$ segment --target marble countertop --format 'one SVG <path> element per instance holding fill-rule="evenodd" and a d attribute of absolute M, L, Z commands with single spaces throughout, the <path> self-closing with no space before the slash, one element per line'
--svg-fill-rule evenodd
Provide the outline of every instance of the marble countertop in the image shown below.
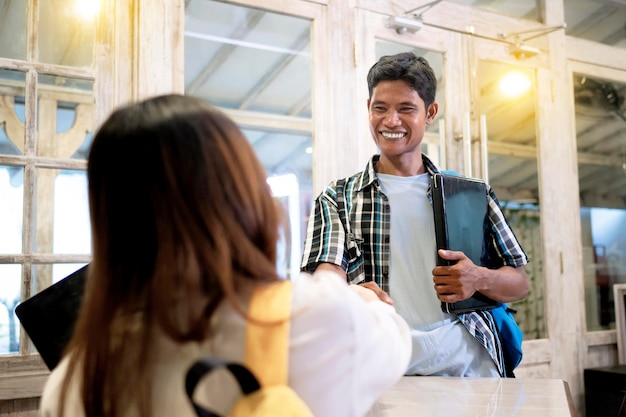
<path fill-rule="evenodd" d="M 436 377 L 403 377 L 396 385 L 383 394 L 366 417 L 434 417 L 438 416 L 459 417 L 495 416 L 500 417 L 514 416 L 519 417 L 576 417 L 576 411 L 571 399 L 567 383 L 559 379 L 476 378 Z"/>

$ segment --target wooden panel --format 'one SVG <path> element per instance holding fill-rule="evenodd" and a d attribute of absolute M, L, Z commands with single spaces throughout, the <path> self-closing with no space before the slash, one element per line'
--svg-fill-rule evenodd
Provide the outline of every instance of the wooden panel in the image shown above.
<path fill-rule="evenodd" d="M 611 330 L 600 331 L 590 332 L 586 333 L 586 342 L 588 347 L 603 345 L 617 345 L 617 339 L 616 330 L 615 329 Z"/>
<path fill-rule="evenodd" d="M 231 0 L 227 3 L 237 4 L 254 8 L 259 8 L 267 10 L 277 11 L 302 17 L 307 17 L 312 19 L 321 17 L 320 12 L 325 9 L 321 5 L 329 4 L 329 0 L 309 0 L 303 1 L 295 0 L 265 0 L 261 2 L 258 0 Z M 345 0 L 340 1 L 348 5 L 349 1 Z"/>
<path fill-rule="evenodd" d="M 542 363 L 540 364 L 521 364 L 519 368 L 515 370 L 516 378 L 525 378 L 529 379 L 536 378 L 550 378 L 550 365 L 547 363 Z"/>
<path fill-rule="evenodd" d="M 568 58 L 577 61 L 593 63 L 600 66 L 618 69 L 625 69 L 626 55 L 626 50 L 617 48 L 578 38 L 567 37 L 566 49 Z"/>
<path fill-rule="evenodd" d="M 133 59 L 134 58 L 136 65 L 136 69 L 134 81 L 135 95 L 134 99 L 140 99 L 155 95 L 167 93 L 184 93 L 184 0 L 173 0 L 166 2 L 159 0 L 145 0 L 135 2 L 135 11 L 138 19 L 135 23 L 137 36 Z"/>
<path fill-rule="evenodd" d="M 40 397 L 49 374 L 47 371 L 43 373 L 37 373 L 29 374 L 23 373 L 0 377 L 0 400 L 27 398 Z"/>
<path fill-rule="evenodd" d="M 550 339 L 537 339 L 533 340 L 523 341 L 522 348 L 524 354 L 520 366 L 528 364 L 533 364 L 550 363 L 552 356 Z"/>
<path fill-rule="evenodd" d="M 539 134 L 538 149 L 538 162 L 542 218 L 541 225 L 542 230 L 547 326 L 552 348 L 551 376 L 561 378 L 568 382 L 578 409 L 580 409 L 583 386 L 582 372 L 586 347 L 583 337 L 585 317 L 580 219 L 580 210 L 578 196 L 577 157 L 576 142 L 571 140 L 555 140 L 555 138 L 575 138 L 573 94 L 570 77 L 566 70 L 565 37 L 561 31 L 547 35 L 550 42 L 550 70 L 538 69 L 538 82 L 539 86 L 537 107 L 539 116 L 537 129 Z M 571 192 L 563 193 L 564 188 Z"/>
<path fill-rule="evenodd" d="M 26 398 L 28 399 L 6 400 L 0 400 L 0 416 L 5 417 L 39 417 L 39 398 Z"/>
<path fill-rule="evenodd" d="M 613 366 L 617 364 L 617 345 L 599 345 L 597 346 L 590 346 L 588 352 L 587 356 L 587 360 L 585 364 L 585 368 L 595 368 L 600 367 Z"/>

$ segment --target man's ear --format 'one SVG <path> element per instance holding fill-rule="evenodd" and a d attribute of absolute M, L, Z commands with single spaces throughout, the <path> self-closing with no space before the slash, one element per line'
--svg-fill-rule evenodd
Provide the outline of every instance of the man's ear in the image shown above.
<path fill-rule="evenodd" d="M 426 119 L 427 124 L 429 124 L 433 122 L 436 115 L 437 115 L 438 109 L 438 103 L 434 102 L 429 105 L 427 112 L 427 121 Z"/>
<path fill-rule="evenodd" d="M 370 104 L 371 102 L 371 98 L 368 98 L 367 101 L 367 109 L 369 113 Z"/>

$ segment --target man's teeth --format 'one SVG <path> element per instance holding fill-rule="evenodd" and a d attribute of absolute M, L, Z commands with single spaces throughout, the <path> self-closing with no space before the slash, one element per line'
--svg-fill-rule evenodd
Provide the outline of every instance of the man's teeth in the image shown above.
<path fill-rule="evenodd" d="M 397 133 L 385 132 L 381 132 L 381 135 L 386 138 L 389 139 L 399 139 L 403 137 L 404 137 L 405 133 Z"/>

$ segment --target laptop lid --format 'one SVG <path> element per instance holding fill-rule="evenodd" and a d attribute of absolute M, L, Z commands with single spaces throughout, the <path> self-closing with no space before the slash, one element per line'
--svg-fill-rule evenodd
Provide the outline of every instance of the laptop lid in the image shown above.
<path fill-rule="evenodd" d="M 47 367 L 51 370 L 58 364 L 67 345 L 72 335 L 82 301 L 88 266 L 86 265 L 73 273 L 21 303 L 16 307 L 15 312 L 23 327 L 33 343 Z"/>
<path fill-rule="evenodd" d="M 489 253 L 485 238 L 487 230 L 490 226 L 488 212 L 487 186 L 482 180 L 452 175 L 438 173 L 433 176 L 431 185 L 437 249 L 447 249 L 457 251 L 461 251 L 477 265 L 489 267 Z M 442 303 L 443 311 L 449 313 L 459 313 L 495 307 L 498 303 L 477 292 L 472 298 L 455 303 Z M 437 265 L 450 265 L 449 261 L 443 259 L 437 255 Z"/>

